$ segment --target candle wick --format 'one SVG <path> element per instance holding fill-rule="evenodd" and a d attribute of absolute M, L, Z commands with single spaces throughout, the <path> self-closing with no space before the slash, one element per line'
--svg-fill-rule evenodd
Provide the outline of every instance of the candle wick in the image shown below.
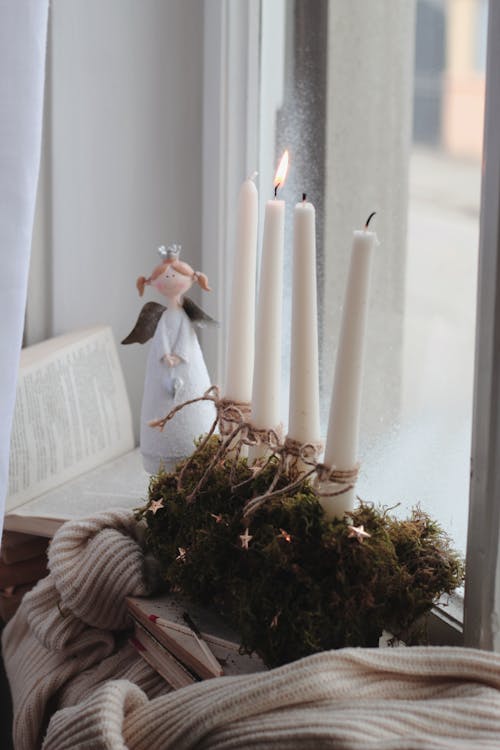
<path fill-rule="evenodd" d="M 280 186 L 280 183 L 277 183 L 274 188 L 274 195 L 275 199 L 277 197 L 277 193 Z"/>
<path fill-rule="evenodd" d="M 374 215 L 375 217 L 376 213 L 375 211 L 371 213 L 366 221 L 364 229 L 367 230 L 370 222 Z"/>
<path fill-rule="evenodd" d="M 307 197 L 307 195 L 304 191 L 302 194 L 302 201 L 305 202 Z"/>

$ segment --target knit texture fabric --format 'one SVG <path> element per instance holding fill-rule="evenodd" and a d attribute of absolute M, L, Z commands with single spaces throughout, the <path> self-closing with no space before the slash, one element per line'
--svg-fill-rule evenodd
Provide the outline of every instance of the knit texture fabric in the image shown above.
<path fill-rule="evenodd" d="M 82 701 L 98 686 L 111 678 L 131 679 L 152 697 L 168 690 L 168 686 L 141 658 L 127 642 L 126 631 L 131 626 L 125 603 L 125 595 L 144 596 L 154 590 L 157 580 L 155 562 L 143 554 L 142 533 L 130 511 L 103 512 L 89 520 L 68 523 L 59 530 L 49 548 L 49 575 L 25 596 L 16 614 L 6 627 L 2 638 L 4 659 L 13 699 L 14 718 L 13 735 L 16 750 L 35 750 L 39 747 L 51 713 L 58 708 Z"/>
<path fill-rule="evenodd" d="M 173 692 L 127 643 L 128 618 L 123 598 L 127 595 L 145 595 L 156 587 L 155 563 L 144 555 L 140 529 L 129 512 L 113 512 L 63 526 L 54 539 L 49 552 L 49 576 L 27 595 L 3 635 L 4 656 L 14 702 L 14 738 L 16 750 L 72 750 L 76 748 L 99 750 L 159 750 L 196 748 L 226 750 L 239 748 L 300 749 L 398 750 L 500 748 L 500 656 L 469 649 L 445 648 L 351 649 L 321 653 L 266 673 L 213 679 Z"/>
<path fill-rule="evenodd" d="M 112 681 L 102 687 L 83 704 L 60 711 L 52 718 L 43 750 L 67 750 L 86 747 L 98 750 L 186 750 L 190 748 L 233 750 L 244 748 L 303 749 L 338 748 L 354 750 L 398 750 L 500 748 L 500 657 L 472 650 L 451 648 L 403 648 L 399 649 L 348 649 L 318 654 L 269 672 L 250 676 L 214 679 L 151 700 L 136 686 L 124 681 Z"/>

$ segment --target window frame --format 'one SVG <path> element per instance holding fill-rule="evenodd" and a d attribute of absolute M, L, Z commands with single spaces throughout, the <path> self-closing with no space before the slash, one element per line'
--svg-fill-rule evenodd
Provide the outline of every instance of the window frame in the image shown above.
<path fill-rule="evenodd" d="M 472 438 L 471 477 L 466 566 L 467 571 L 464 602 L 464 642 L 465 646 L 500 651 L 499 619 L 500 615 L 500 469 L 498 462 L 498 452 L 500 445 L 500 134 L 498 128 L 500 113 L 500 4 L 489 2 L 488 24 L 484 141 L 483 146 L 483 172 L 481 198 L 475 368 Z"/>

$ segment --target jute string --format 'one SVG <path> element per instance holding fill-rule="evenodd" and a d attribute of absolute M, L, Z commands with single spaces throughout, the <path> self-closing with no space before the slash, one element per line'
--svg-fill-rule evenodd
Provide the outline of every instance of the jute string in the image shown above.
<path fill-rule="evenodd" d="M 251 412 L 251 406 L 249 403 L 231 400 L 226 398 L 220 398 L 215 402 L 216 406 L 219 423 L 219 432 L 221 436 L 226 437 L 233 431 L 235 426 L 247 421 Z"/>
<path fill-rule="evenodd" d="M 183 490 L 183 479 L 198 452 L 203 450 L 214 433 L 217 427 L 222 438 L 219 446 L 195 487 L 187 497 L 186 501 L 191 503 L 204 486 L 212 470 L 227 453 L 231 449 L 235 450 L 233 466 L 237 464 L 243 446 L 266 445 L 272 454 L 278 450 L 281 444 L 281 429 L 258 428 L 249 421 L 251 410 L 250 404 L 221 398 L 218 386 L 213 385 L 201 396 L 182 403 L 176 406 L 162 419 L 151 421 L 149 425 L 163 430 L 168 422 L 181 410 L 187 406 L 202 401 L 212 401 L 216 409 L 216 417 L 210 429 L 194 452 L 184 464 L 178 475 L 177 484 L 179 491 Z M 231 479 L 235 476 L 231 472 Z"/>
<path fill-rule="evenodd" d="M 250 500 L 246 503 L 243 514 L 244 520 L 248 522 L 249 518 L 263 505 L 271 499 L 294 491 L 300 487 L 306 479 L 312 476 L 316 470 L 318 457 L 323 447 L 321 443 L 303 443 L 287 436 L 284 442 L 277 449 L 274 454 L 277 459 L 276 470 L 272 481 L 265 493 Z M 295 478 L 281 488 L 275 489 L 281 476 L 290 470 L 295 471 Z M 310 469 L 305 472 L 297 472 L 297 466 L 299 461 Z M 267 464 L 261 468 L 266 468 Z"/>
<path fill-rule="evenodd" d="M 320 442 L 311 442 L 303 443 L 288 436 L 287 436 L 284 443 L 283 448 L 286 457 L 293 463 L 301 460 L 305 463 L 312 462 L 316 465 L 316 461 L 323 448 L 323 444 Z"/>
<path fill-rule="evenodd" d="M 356 464 L 353 468 L 343 470 L 323 464 L 317 464 L 316 471 L 318 477 L 318 481 L 322 483 L 327 482 L 343 485 L 343 487 L 334 493 L 330 492 L 324 493 L 327 495 L 338 495 L 348 491 L 355 485 L 359 474 L 360 465 Z"/>
<path fill-rule="evenodd" d="M 233 456 L 230 478 L 232 492 L 256 479 L 269 465 L 272 461 L 276 460 L 276 469 L 270 485 L 264 493 L 248 501 L 242 515 L 246 522 L 263 505 L 273 498 L 294 492 L 308 479 L 315 475 L 319 484 L 330 483 L 338 485 L 337 491 L 316 489 L 316 494 L 321 497 L 342 495 L 354 487 L 359 471 L 359 465 L 347 470 L 342 470 L 319 463 L 317 459 L 323 447 L 321 443 L 302 443 L 288 436 L 283 442 L 281 425 L 275 428 L 259 428 L 249 421 L 251 410 L 250 404 L 221 397 L 218 386 L 213 385 L 201 396 L 179 404 L 161 419 L 150 422 L 150 426 L 163 430 L 168 422 L 181 410 L 192 404 L 203 401 L 212 401 L 216 409 L 216 417 L 210 429 L 194 452 L 186 461 L 178 474 L 177 481 L 178 490 L 182 492 L 184 477 L 197 454 L 203 450 L 218 426 L 221 437 L 221 442 L 196 485 L 186 498 L 187 503 L 192 502 L 205 485 L 212 471 L 231 449 Z M 235 484 L 235 471 L 243 446 L 265 445 L 270 454 L 256 462 L 255 469 L 247 480 Z M 277 489 L 280 477 L 291 472 L 293 479 L 282 487 Z M 300 463 L 308 468 L 305 472 L 297 470 Z"/>

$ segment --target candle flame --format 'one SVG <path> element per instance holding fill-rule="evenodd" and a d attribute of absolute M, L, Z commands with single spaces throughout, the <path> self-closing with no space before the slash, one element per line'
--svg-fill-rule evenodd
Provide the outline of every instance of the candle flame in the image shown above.
<path fill-rule="evenodd" d="M 274 180 L 274 189 L 276 194 L 278 189 L 283 186 L 287 174 L 289 158 L 289 153 L 286 149 L 282 156 L 277 169 Z"/>

